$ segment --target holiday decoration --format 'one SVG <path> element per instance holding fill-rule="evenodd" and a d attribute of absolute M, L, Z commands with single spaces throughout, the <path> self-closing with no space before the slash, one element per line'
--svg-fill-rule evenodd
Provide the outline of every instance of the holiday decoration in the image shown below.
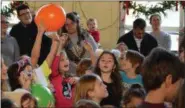
<path fill-rule="evenodd" d="M 159 2 L 158 4 L 150 6 L 151 7 L 144 6 L 141 4 L 136 4 L 136 1 L 121 1 L 125 3 L 123 3 L 123 8 L 126 9 L 128 15 L 129 13 L 129 9 L 133 9 L 133 14 L 136 14 L 138 16 L 141 14 L 145 15 L 147 17 L 151 15 L 152 14 L 157 13 L 161 13 L 165 15 L 163 16 L 166 16 L 166 12 L 164 11 L 169 10 L 170 10 L 174 7 L 176 7 L 176 11 L 178 11 L 178 4 L 180 4 L 183 8 L 184 10 L 185 8 L 185 1 L 167 1 Z"/>
<path fill-rule="evenodd" d="M 27 2 L 23 1 L 13 1 L 7 6 L 5 6 L 1 8 L 1 14 L 7 17 L 10 17 L 12 13 L 13 15 L 14 13 L 14 11 L 19 5 L 24 4 L 28 5 Z"/>

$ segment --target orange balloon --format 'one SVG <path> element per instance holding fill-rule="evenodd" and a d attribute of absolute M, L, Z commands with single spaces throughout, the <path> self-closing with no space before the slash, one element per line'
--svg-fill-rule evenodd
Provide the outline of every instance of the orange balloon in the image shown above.
<path fill-rule="evenodd" d="M 46 31 L 56 31 L 60 29 L 65 23 L 66 19 L 66 14 L 64 10 L 61 6 L 54 4 L 48 4 L 43 6 L 38 10 L 38 12 L 36 14 L 35 19 L 35 23 L 38 24 L 39 24 L 39 23 L 41 20 L 46 28 Z"/>

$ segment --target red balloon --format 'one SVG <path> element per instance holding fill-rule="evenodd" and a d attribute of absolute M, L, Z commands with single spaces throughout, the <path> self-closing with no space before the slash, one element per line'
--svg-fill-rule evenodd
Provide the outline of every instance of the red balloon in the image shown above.
<path fill-rule="evenodd" d="M 42 6 L 38 11 L 36 14 L 35 19 L 35 23 L 38 24 L 40 24 L 38 23 L 42 20 L 44 24 L 45 28 L 46 26 L 46 31 L 56 31 L 60 29 L 65 23 L 66 19 L 66 14 L 64 10 L 61 6 L 54 4 L 49 4 Z"/>

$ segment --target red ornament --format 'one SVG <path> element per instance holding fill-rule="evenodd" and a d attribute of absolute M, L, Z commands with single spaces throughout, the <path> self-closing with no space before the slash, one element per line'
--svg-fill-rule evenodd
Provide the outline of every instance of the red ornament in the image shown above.
<path fill-rule="evenodd" d="M 178 1 L 176 1 L 176 11 L 178 11 Z"/>
<path fill-rule="evenodd" d="M 132 1 L 124 1 L 123 7 L 127 9 L 126 10 L 127 15 L 129 15 L 129 11 L 130 3 Z"/>
<path fill-rule="evenodd" d="M 185 1 L 180 1 L 181 4 L 184 10 L 185 7 Z"/>

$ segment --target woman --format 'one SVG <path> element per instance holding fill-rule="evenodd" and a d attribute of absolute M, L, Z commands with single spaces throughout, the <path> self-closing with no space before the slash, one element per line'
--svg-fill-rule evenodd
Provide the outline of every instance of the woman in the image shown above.
<path fill-rule="evenodd" d="M 66 15 L 66 22 L 62 32 L 68 33 L 69 35 L 69 40 L 66 45 L 65 48 L 65 50 L 70 61 L 70 64 L 73 64 L 71 69 L 73 68 L 74 70 L 70 70 L 74 72 L 76 71 L 76 64 L 78 64 L 81 59 L 84 58 L 90 57 L 91 53 L 90 55 L 91 52 L 88 52 L 84 47 L 84 42 L 87 42 L 91 44 L 93 48 L 93 52 L 94 51 L 98 48 L 96 43 L 92 36 L 85 30 L 80 27 L 80 19 L 79 15 L 75 12 L 71 12 Z"/>

